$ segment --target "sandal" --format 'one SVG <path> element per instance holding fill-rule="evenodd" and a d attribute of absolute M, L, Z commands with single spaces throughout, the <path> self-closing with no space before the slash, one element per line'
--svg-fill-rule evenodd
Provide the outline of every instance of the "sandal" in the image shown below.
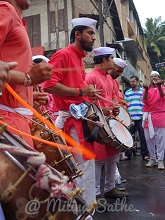
<path fill-rule="evenodd" d="M 122 159 L 123 161 L 127 160 L 131 160 L 131 157 L 126 156 Z"/>
<path fill-rule="evenodd" d="M 145 157 L 144 155 L 143 160 L 148 161 L 149 161 L 150 157 L 146 156 Z"/>

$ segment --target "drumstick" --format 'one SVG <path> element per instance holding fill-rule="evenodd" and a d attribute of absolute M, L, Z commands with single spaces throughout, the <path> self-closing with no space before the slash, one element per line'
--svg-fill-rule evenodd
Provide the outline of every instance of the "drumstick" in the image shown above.
<path fill-rule="evenodd" d="M 81 70 L 85 70 L 85 67 L 75 67 L 61 68 L 53 67 L 52 70 L 61 71 L 59 72 L 73 71 Z M 31 68 L 35 66 L 31 65 L 29 65 L 30 68 L 31 66 Z M 51 65 L 50 63 L 49 65 Z"/>
<path fill-rule="evenodd" d="M 112 104 L 114 107 L 114 105 L 113 101 L 107 99 L 96 93 L 95 92 L 95 96 L 96 96 L 101 99 Z"/>
<path fill-rule="evenodd" d="M 61 71 L 59 72 L 73 71 L 81 70 L 85 70 L 85 68 L 83 67 L 75 67 L 63 68 L 59 68 L 53 67 L 52 70 Z"/>
<path fill-rule="evenodd" d="M 96 93 L 95 92 L 95 96 L 96 96 L 101 99 L 112 104 L 113 106 L 113 101 L 107 99 Z M 83 81 L 86 86 L 90 86 L 84 81 Z M 96 83 L 94 86 L 95 90 L 96 88 Z"/>

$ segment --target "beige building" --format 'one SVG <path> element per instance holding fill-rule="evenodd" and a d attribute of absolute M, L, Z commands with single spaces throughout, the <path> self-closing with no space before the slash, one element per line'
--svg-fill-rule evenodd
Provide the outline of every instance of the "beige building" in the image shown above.
<path fill-rule="evenodd" d="M 130 67 L 130 72 L 127 68 L 124 74 L 128 79 L 128 75 L 132 76 L 132 71 L 136 70 L 137 74 L 142 81 L 144 82 L 148 82 L 149 80 L 150 73 L 152 69 L 152 68 L 149 61 L 149 57 L 146 51 L 146 47 L 142 43 L 143 30 L 142 29 L 138 15 L 138 13 L 134 5 L 133 0 L 115 0 L 116 4 L 124 36 L 124 40 L 119 42 L 124 48 L 124 52 L 125 54 L 124 56 L 128 63 Z"/>
<path fill-rule="evenodd" d="M 143 33 L 137 13 L 132 0 L 103 0 L 105 1 L 97 0 L 31 0 L 31 5 L 28 10 L 24 11 L 23 15 L 27 23 L 28 31 L 29 36 L 32 48 L 44 47 L 44 54 L 50 58 L 55 51 L 68 45 L 71 28 L 71 20 L 76 17 L 90 17 L 98 21 L 96 32 L 96 39 L 95 47 L 104 46 L 110 46 L 116 48 L 116 56 L 126 60 L 128 65 L 124 72 L 123 76 L 120 80 L 121 84 L 121 89 L 123 90 L 127 87 L 130 76 L 134 75 L 138 75 L 141 80 L 145 82 L 149 79 L 149 75 L 151 68 L 146 51 L 141 42 L 141 36 Z M 87 68 L 87 73 L 93 66 L 93 54 L 91 51 L 84 60 Z M 38 53 L 37 48 L 33 53 Z"/>

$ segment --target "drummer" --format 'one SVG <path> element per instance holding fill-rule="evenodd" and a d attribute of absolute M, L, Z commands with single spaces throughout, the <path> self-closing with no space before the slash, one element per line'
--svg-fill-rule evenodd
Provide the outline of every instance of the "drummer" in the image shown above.
<path fill-rule="evenodd" d="M 120 93 L 119 82 L 117 78 L 121 76 L 124 70 L 127 66 L 127 64 L 120 58 L 116 58 L 114 57 L 115 68 L 114 69 L 109 71 L 109 73 L 111 77 L 112 82 L 113 82 L 114 97 L 115 101 L 123 105 L 125 103 L 121 100 L 123 100 L 123 96 L 121 92 Z"/>
<path fill-rule="evenodd" d="M 97 21 L 93 19 L 87 18 L 76 18 L 72 20 L 72 26 L 73 28 L 71 32 L 70 39 L 71 44 L 64 48 L 58 51 L 54 54 L 49 62 L 54 68 L 51 80 L 45 82 L 43 87 L 44 91 L 53 94 L 56 103 L 59 110 L 59 115 L 56 120 L 56 126 L 60 129 L 62 129 L 74 139 L 80 143 L 91 151 L 93 151 L 93 147 L 91 143 L 85 141 L 83 131 L 82 122 L 81 120 L 77 120 L 70 115 L 69 108 L 72 103 L 80 104 L 85 101 L 89 101 L 88 96 L 95 99 L 95 93 L 101 93 L 95 89 L 93 85 L 86 85 L 84 82 L 85 76 L 85 72 L 83 58 L 87 55 L 84 53 L 92 51 L 95 40 L 95 30 Z M 80 178 L 76 178 L 76 185 L 81 188 L 84 188 L 84 192 L 82 195 L 86 201 L 87 205 L 91 203 L 95 198 L 95 182 L 94 159 L 90 160 L 86 157 L 80 154 L 76 154 L 74 157 L 76 161 L 80 162 L 79 168 L 84 171 L 84 175 Z"/>
<path fill-rule="evenodd" d="M 22 21 L 21 15 L 23 11 L 29 8 L 30 4 L 29 0 L 24 1 L 12 0 L 8 0 L 6 1 L 0 1 L 0 59 L 5 62 L 15 61 L 19 64 L 12 70 L 10 70 L 10 77 L 8 83 L 17 94 L 27 103 L 32 106 L 33 104 L 33 89 L 32 85 L 40 83 L 51 78 L 51 71 L 52 67 L 47 64 L 41 64 L 37 66 L 32 67 L 32 57 L 30 44 L 25 25 L 24 27 L 25 22 Z M 31 121 L 30 121 L 23 117 L 23 115 L 31 117 L 32 113 L 29 109 L 26 108 L 5 88 L 2 93 L 2 96 L 0 96 L 0 114 L 2 117 L 4 122 L 19 130 L 29 134 L 31 134 Z M 33 146 L 33 140 L 30 138 L 22 135 L 22 137 L 29 145 Z M 13 131 L 10 132 L 14 133 Z"/>
<path fill-rule="evenodd" d="M 47 95 L 47 93 L 45 93 L 42 91 L 41 84 L 33 86 L 33 103 L 35 108 L 35 105 L 37 110 L 37 106 L 39 109 L 39 107 L 44 105 L 45 107 L 48 103 L 49 99 L 48 97 L 49 95 L 52 96 L 51 94 Z M 46 57 L 42 55 L 36 55 L 32 57 L 33 65 L 36 65 L 40 63 L 48 63 L 49 59 Z"/>
<path fill-rule="evenodd" d="M 114 70 L 114 62 L 113 58 L 114 58 L 113 54 L 115 50 L 114 48 L 106 47 L 100 47 L 93 50 L 94 52 L 94 57 L 95 69 L 90 72 L 86 75 L 85 81 L 88 85 L 93 84 L 95 88 L 101 90 L 101 94 L 105 99 L 100 99 L 94 103 L 101 107 L 103 112 L 105 116 L 109 116 L 112 111 L 115 116 L 119 113 L 119 106 L 114 106 L 112 101 L 113 97 L 113 83 L 109 76 L 108 70 Z M 119 154 L 116 150 L 109 146 L 95 142 L 94 143 L 94 149 L 96 154 L 95 163 L 96 187 L 95 185 L 96 192 L 96 196 L 100 203 L 104 197 L 109 198 L 120 198 L 127 197 L 129 193 L 122 192 L 115 187 L 115 179 L 116 165 L 118 160 Z M 104 195 L 102 195 L 100 188 L 101 171 L 104 164 L 105 166 L 105 178 Z M 107 99 L 107 102 L 103 101 Z"/>
<path fill-rule="evenodd" d="M 53 123 L 55 123 L 56 117 L 57 119 L 58 112 L 56 104 L 53 98 L 53 95 L 49 93 L 45 93 L 42 89 L 42 84 L 38 85 L 33 86 L 33 104 L 35 109 L 41 113 L 42 113 L 48 110 L 49 111 L 48 113 L 51 118 Z M 33 65 L 36 65 L 40 63 L 48 63 L 49 61 L 49 60 L 46 56 L 40 55 L 36 55 L 32 57 Z"/>
<path fill-rule="evenodd" d="M 119 89 L 119 82 L 117 78 L 121 76 L 124 70 L 127 66 L 127 64 L 120 58 L 116 58 L 114 57 L 115 68 L 114 69 L 109 71 L 111 81 L 113 85 L 113 94 L 114 98 L 113 99 L 116 104 L 120 104 L 121 105 L 125 108 L 128 108 L 123 100 L 123 96 Z M 122 191 L 125 191 L 125 188 L 123 184 L 122 183 L 122 179 L 117 166 L 116 167 L 116 172 L 115 177 L 116 187 Z M 124 156 L 124 153 L 122 153 L 120 154 Z M 124 181 L 126 181 L 125 179 Z"/>

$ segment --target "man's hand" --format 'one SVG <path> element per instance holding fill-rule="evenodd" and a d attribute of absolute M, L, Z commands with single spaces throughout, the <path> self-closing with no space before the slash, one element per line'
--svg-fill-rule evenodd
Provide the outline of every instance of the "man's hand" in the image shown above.
<path fill-rule="evenodd" d="M 116 116 L 120 113 L 119 106 L 115 106 L 113 109 L 113 115 Z"/>
<path fill-rule="evenodd" d="M 147 84 L 143 84 L 143 88 L 147 90 L 148 90 L 149 86 Z"/>
<path fill-rule="evenodd" d="M 164 84 L 164 80 L 159 79 L 154 83 L 159 87 L 160 87 Z"/>
<path fill-rule="evenodd" d="M 9 70 L 10 70 L 16 67 L 18 64 L 17 62 L 11 62 L 7 63 L 7 62 L 0 61 L 0 92 L 3 90 L 6 82 L 9 81 L 10 77 Z"/>
<path fill-rule="evenodd" d="M 106 116 L 110 116 L 110 115 L 112 112 L 110 108 L 111 107 L 104 107 L 102 110 L 104 115 Z"/>
<path fill-rule="evenodd" d="M 52 66 L 46 63 L 41 62 L 41 63 L 38 64 L 33 66 L 32 67 L 29 73 L 28 73 L 31 79 L 32 83 L 32 85 L 40 84 L 41 83 L 45 81 L 50 79 L 52 74 L 52 71 L 51 70 L 53 69 Z"/>
<path fill-rule="evenodd" d="M 42 105 L 46 105 L 48 101 L 47 94 L 48 93 L 40 92 L 33 92 L 33 98 L 34 104 L 36 104 L 38 106 Z"/>
<path fill-rule="evenodd" d="M 98 97 L 95 95 L 98 94 L 100 95 L 101 94 L 101 90 L 99 90 L 95 89 L 93 85 L 86 85 L 83 89 L 83 96 L 88 96 L 93 99 L 97 99 Z"/>

